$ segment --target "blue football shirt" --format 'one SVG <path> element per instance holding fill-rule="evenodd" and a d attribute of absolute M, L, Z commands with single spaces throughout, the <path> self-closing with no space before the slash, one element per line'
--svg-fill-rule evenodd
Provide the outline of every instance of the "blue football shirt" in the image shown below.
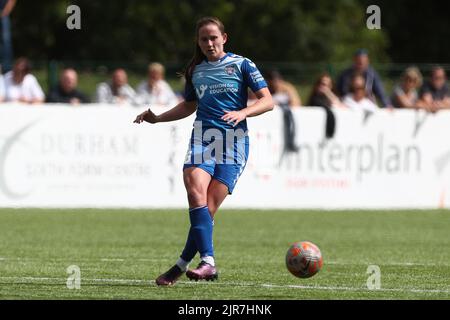
<path fill-rule="evenodd" d="M 205 60 L 195 67 L 192 77 L 192 84 L 186 84 L 185 91 L 185 101 L 198 101 L 196 121 L 202 121 L 202 128 L 232 129 L 232 125 L 221 119 L 225 112 L 241 110 L 247 106 L 248 92 L 248 88 L 255 92 L 263 88 L 267 87 L 265 80 L 256 66 L 252 61 L 244 57 L 230 53 L 228 53 L 217 62 L 210 62 Z M 247 131 L 247 126 L 246 119 L 233 128 Z"/>

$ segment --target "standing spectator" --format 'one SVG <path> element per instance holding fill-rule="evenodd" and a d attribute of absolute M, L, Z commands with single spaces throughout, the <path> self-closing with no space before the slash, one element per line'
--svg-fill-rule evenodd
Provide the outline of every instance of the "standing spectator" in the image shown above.
<path fill-rule="evenodd" d="M 120 68 L 113 71 L 111 82 L 105 82 L 101 83 L 97 86 L 96 93 L 96 101 L 100 103 L 117 104 L 130 104 L 134 103 L 135 99 L 135 92 L 133 88 L 128 84 L 128 79 L 127 74 L 125 70 Z"/>
<path fill-rule="evenodd" d="M 417 90 L 422 84 L 422 76 L 418 68 L 414 67 L 408 67 L 403 73 L 401 79 L 401 83 L 395 86 L 391 100 L 395 108 L 416 108 L 418 100 L 418 94 Z"/>
<path fill-rule="evenodd" d="M 308 102 L 308 106 L 313 106 L 320 107 L 324 108 L 326 114 L 325 135 L 326 138 L 332 138 L 335 132 L 336 120 L 334 114 L 332 110 L 333 107 L 345 107 L 341 102 L 339 98 L 334 94 L 333 89 L 333 83 L 330 75 L 324 72 L 318 79 L 314 85 Z"/>
<path fill-rule="evenodd" d="M 284 144 L 284 152 L 297 152 L 300 148 L 296 145 L 295 140 L 297 133 L 297 126 L 293 115 L 292 108 L 301 106 L 301 99 L 295 87 L 290 83 L 284 80 L 279 72 L 275 70 L 272 70 L 267 73 L 265 77 L 267 82 L 268 87 L 275 105 L 278 105 L 281 109 L 283 113 Z"/>
<path fill-rule="evenodd" d="M 35 76 L 30 73 L 31 68 L 29 60 L 22 57 L 17 59 L 13 67 L 13 69 L 5 74 L 5 101 L 32 103 L 40 103 L 44 102 L 45 97 L 44 93 Z"/>
<path fill-rule="evenodd" d="M 0 49 L 1 55 L 1 60 L 3 72 L 7 72 L 11 70 L 12 66 L 13 54 L 11 36 L 11 31 L 10 20 L 9 16 L 13 9 L 16 3 L 16 0 L 0 0 L 1 22 L 1 51 Z"/>
<path fill-rule="evenodd" d="M 442 109 L 446 109 L 450 108 L 450 92 L 449 87 L 446 80 L 446 74 L 444 68 L 437 66 L 432 69 L 431 73 L 431 77 L 429 81 L 423 85 L 420 91 L 420 98 L 418 104 L 418 106 L 425 109 L 430 112 L 436 112 Z"/>
<path fill-rule="evenodd" d="M 376 98 L 380 99 L 383 107 L 392 107 L 388 97 L 387 97 L 380 77 L 376 71 L 371 67 L 367 50 L 363 49 L 360 49 L 355 52 L 353 59 L 353 65 L 349 68 L 343 71 L 338 78 L 337 85 L 337 89 L 338 93 L 341 98 L 345 97 L 350 91 L 352 76 L 356 73 L 361 74 L 365 80 L 365 88 L 367 97 L 376 103 Z"/>
<path fill-rule="evenodd" d="M 350 88 L 350 93 L 345 96 L 343 100 L 344 105 L 345 105 L 351 109 L 356 110 L 362 110 L 372 112 L 377 111 L 378 107 L 374 102 L 367 97 L 366 86 L 364 75 L 356 73 L 351 79 Z"/>
<path fill-rule="evenodd" d="M 151 63 L 148 68 L 148 76 L 147 80 L 140 83 L 136 90 L 137 94 L 137 100 L 139 104 L 160 105 L 171 106 L 176 105 L 179 101 L 173 90 L 172 90 L 170 86 L 164 79 L 165 70 L 163 65 L 159 63 Z"/>
<path fill-rule="evenodd" d="M 52 103 L 67 103 L 75 105 L 82 103 L 88 103 L 90 102 L 86 95 L 81 92 L 77 89 L 78 81 L 78 77 L 77 73 L 74 69 L 70 68 L 66 68 L 61 72 L 59 84 L 48 93 L 47 102 Z"/>
<path fill-rule="evenodd" d="M 265 77 L 270 91 L 272 95 L 274 101 L 276 105 L 282 106 L 296 107 L 301 106 L 301 99 L 295 87 L 290 83 L 284 80 L 280 73 L 276 70 L 272 70 L 267 73 Z"/>

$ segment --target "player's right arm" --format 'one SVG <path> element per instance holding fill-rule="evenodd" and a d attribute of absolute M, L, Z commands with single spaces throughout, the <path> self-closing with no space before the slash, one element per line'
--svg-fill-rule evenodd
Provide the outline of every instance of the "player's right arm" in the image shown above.
<path fill-rule="evenodd" d="M 181 102 L 173 108 L 159 115 L 156 115 L 149 109 L 138 115 L 134 121 L 134 123 L 141 123 L 144 121 L 151 123 L 166 122 L 174 121 L 185 118 L 189 116 L 196 111 L 197 107 L 197 101 L 193 100 L 194 101 L 183 101 Z"/>

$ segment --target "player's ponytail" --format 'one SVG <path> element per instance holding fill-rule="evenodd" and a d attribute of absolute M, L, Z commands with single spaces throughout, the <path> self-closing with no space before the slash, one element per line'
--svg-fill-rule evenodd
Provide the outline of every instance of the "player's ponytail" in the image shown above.
<path fill-rule="evenodd" d="M 216 24 L 223 35 L 225 32 L 225 28 L 222 22 L 218 18 L 214 17 L 203 17 L 197 21 L 196 25 L 195 34 L 195 47 L 194 54 L 192 58 L 185 69 L 184 74 L 187 83 L 192 84 L 192 75 L 194 71 L 196 65 L 202 62 L 206 57 L 202 52 L 198 44 L 198 37 L 199 29 L 204 26 L 210 24 Z"/>

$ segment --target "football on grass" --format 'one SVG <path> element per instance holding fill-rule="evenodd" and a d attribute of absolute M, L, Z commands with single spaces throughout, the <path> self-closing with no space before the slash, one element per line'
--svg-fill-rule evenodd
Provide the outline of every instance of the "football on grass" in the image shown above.
<path fill-rule="evenodd" d="M 321 253 L 319 248 L 314 244 L 308 241 L 301 241 L 293 244 L 291 246 L 288 250 L 286 256 L 286 265 L 291 274 L 297 277 L 302 278 L 307 278 L 311 277 L 321 270 L 323 262 Z"/>

